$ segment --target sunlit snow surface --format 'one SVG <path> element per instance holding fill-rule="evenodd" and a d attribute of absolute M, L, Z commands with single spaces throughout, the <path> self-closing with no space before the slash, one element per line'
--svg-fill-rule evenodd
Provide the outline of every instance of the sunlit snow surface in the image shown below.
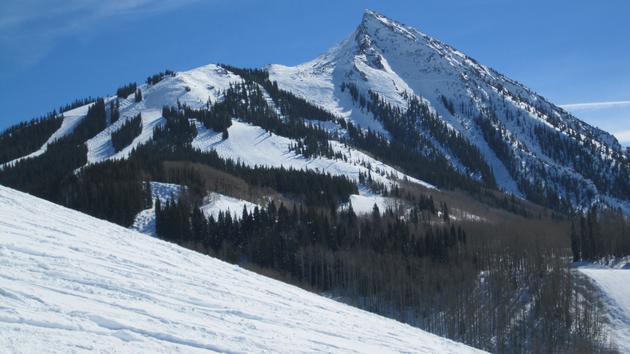
<path fill-rule="evenodd" d="M 205 352 L 253 353 L 258 352 L 303 352 L 376 353 L 397 352 L 458 353 L 475 352 L 470 348 L 394 321 L 350 307 L 220 261 L 7 188 L 0 187 L 0 348 L 7 353 L 140 352 L 148 353 Z"/>
<path fill-rule="evenodd" d="M 580 267 L 579 270 L 593 280 L 594 282 L 604 294 L 604 299 L 609 313 L 614 341 L 622 353 L 630 353 L 630 269 L 614 269 L 602 267 L 590 266 L 592 267 Z"/>
<path fill-rule="evenodd" d="M 253 212 L 256 207 L 262 207 L 258 205 L 245 200 L 231 197 L 216 192 L 212 192 L 204 198 L 203 204 L 200 208 L 206 217 L 212 216 L 216 220 L 221 212 L 228 213 L 234 218 L 239 219 L 242 217 L 242 213 L 245 207 L 249 213 Z"/>
<path fill-rule="evenodd" d="M 88 109 L 92 104 L 89 104 L 64 112 L 64 118 L 61 125 L 47 140 L 39 149 L 25 156 L 17 158 L 0 165 L 0 167 L 7 165 L 9 166 L 23 159 L 40 156 L 46 152 L 49 144 L 73 132 L 76 127 L 83 119 L 87 113 Z"/>
<path fill-rule="evenodd" d="M 360 151 L 333 140 L 330 143 L 335 152 L 339 152 L 346 156 L 347 161 L 322 157 L 306 158 L 290 150 L 290 146 L 297 144 L 296 140 L 270 133 L 260 127 L 233 119 L 232 125 L 228 128 L 229 138 L 223 141 L 222 134 L 208 129 L 199 122 L 195 122 L 197 129 L 197 134 L 192 143 L 193 147 L 202 151 L 216 151 L 220 157 L 231 159 L 252 167 L 256 166 L 279 167 L 290 168 L 302 170 L 311 170 L 338 176 L 345 176 L 354 181 L 358 181 L 359 173 L 370 174 L 375 181 L 383 183 L 388 186 L 395 184 L 395 180 L 407 180 L 421 185 L 428 188 L 434 188 L 432 185 L 408 176 Z"/>

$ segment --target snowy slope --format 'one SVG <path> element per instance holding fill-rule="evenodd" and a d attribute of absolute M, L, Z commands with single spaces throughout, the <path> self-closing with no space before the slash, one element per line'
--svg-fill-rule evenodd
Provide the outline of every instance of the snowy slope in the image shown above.
<path fill-rule="evenodd" d="M 477 62 L 463 53 L 415 29 L 368 10 L 358 28 L 344 41 L 312 61 L 292 67 L 274 64 L 267 67 L 271 80 L 277 81 L 279 86 L 364 128 L 382 130 L 372 115 L 353 103 L 348 90 L 342 90 L 342 84 L 353 84 L 364 97 L 368 97 L 368 90 L 375 92 L 392 105 L 407 109 L 407 95 L 417 97 L 439 115 L 440 119 L 478 148 L 493 173 L 499 188 L 522 197 L 526 192 L 521 185 L 534 186 L 541 182 L 552 195 L 559 195 L 575 204 L 585 206 L 600 199 L 630 210 L 630 203 L 610 197 L 608 192 L 620 183 L 614 179 L 624 179 L 623 173 L 616 171 L 620 161 L 627 162 L 627 156 L 614 137 L 577 119 L 524 86 Z M 546 147 L 533 132 L 536 127 L 545 129 L 559 143 L 562 136 L 571 140 L 595 162 L 585 171 L 577 171 L 569 159 L 552 156 Z M 489 122 L 500 132 L 503 142 L 514 152 L 507 162 L 484 136 L 479 117 Z M 448 158 L 456 169 L 465 172 L 457 158 L 450 148 L 434 140 L 435 149 Z M 598 185 L 592 181 L 591 169 L 603 182 Z M 452 103 L 452 113 L 442 101 L 442 95 Z M 431 132 L 422 132 L 431 140 Z M 496 112 L 496 117 L 491 118 L 490 112 Z"/>
<path fill-rule="evenodd" d="M 109 159 L 127 158 L 134 148 L 150 140 L 153 134 L 154 128 L 164 123 L 162 116 L 162 107 L 167 106 L 177 106 L 178 102 L 196 109 L 218 100 L 221 96 L 223 91 L 228 88 L 230 84 L 242 81 L 240 77 L 214 64 L 211 64 L 183 72 L 177 73 L 173 76 L 168 76 L 156 84 L 151 86 L 143 85 L 139 87 L 143 93 L 143 100 L 135 103 L 133 95 L 120 100 L 120 119 L 93 138 L 87 141 L 88 153 L 88 163 L 93 163 Z M 130 119 L 139 113 L 142 115 L 142 121 L 143 129 L 141 134 L 128 146 L 119 152 L 115 151 L 111 142 L 111 133 L 119 129 L 128 119 Z"/>
<path fill-rule="evenodd" d="M 17 158 L 0 165 L 1 168 L 6 165 L 11 165 L 23 159 L 40 156 L 46 152 L 48 145 L 61 138 L 71 133 L 78 124 L 80 123 L 87 113 L 88 109 L 92 104 L 88 104 L 83 106 L 72 109 L 63 113 L 64 118 L 61 125 L 47 140 L 39 149 L 25 156 Z"/>
<path fill-rule="evenodd" d="M 374 205 L 376 205 L 381 213 L 383 213 L 388 209 L 396 210 L 398 207 L 402 207 L 401 202 L 399 199 L 389 197 L 385 197 L 375 194 L 370 193 L 367 191 L 360 191 L 364 193 L 357 195 L 351 195 L 348 205 L 341 206 L 344 209 L 351 205 L 354 212 L 358 215 L 362 215 L 369 214 L 373 212 Z"/>
<path fill-rule="evenodd" d="M 3 220 L 0 225 L 0 348 L 9 353 L 132 352 L 169 353 L 176 352 L 307 352 L 374 353 L 397 352 L 464 353 L 476 350 L 397 322 L 356 309 L 188 250 L 4 187 L 0 187 L 0 212 Z"/>
<path fill-rule="evenodd" d="M 580 267 L 579 270 L 593 280 L 603 293 L 610 317 L 613 337 L 614 342 L 619 346 L 620 351 L 626 353 L 630 352 L 630 269 L 614 269 L 602 267 L 590 266 L 592 267 Z"/>
<path fill-rule="evenodd" d="M 233 123 L 228 129 L 229 136 L 228 140 L 222 140 L 221 134 L 208 129 L 202 124 L 196 121 L 197 135 L 192 142 L 192 146 L 202 151 L 216 151 L 220 157 L 239 161 L 248 166 L 260 166 L 279 167 L 318 171 L 335 175 L 342 175 L 358 182 L 359 173 L 371 173 L 373 179 L 391 187 L 398 180 L 405 179 L 428 188 L 434 188 L 432 185 L 408 176 L 362 152 L 335 141 L 330 141 L 334 150 L 342 153 L 347 157 L 347 161 L 322 157 L 306 158 L 289 150 L 289 146 L 296 144 L 295 140 L 270 133 L 259 127 L 233 119 Z"/>
<path fill-rule="evenodd" d="M 231 197 L 216 192 L 212 192 L 204 199 L 204 203 L 200 208 L 206 217 L 213 216 L 216 220 L 220 212 L 229 213 L 234 219 L 240 219 L 244 208 L 251 212 L 257 207 L 262 207 L 258 205 L 245 200 Z"/>
<path fill-rule="evenodd" d="M 198 108 L 217 101 L 230 84 L 240 82 L 241 78 L 217 65 L 210 64 L 187 71 L 177 73 L 173 76 L 168 76 L 156 84 L 149 86 L 145 84 L 139 86 L 143 93 L 143 100 L 135 103 L 133 94 L 125 99 L 119 99 L 120 105 L 120 119 L 86 142 L 88 150 L 88 163 L 94 163 L 109 159 L 116 159 L 127 158 L 134 148 L 150 140 L 152 136 L 154 128 L 165 122 L 161 115 L 163 106 L 176 106 L 178 102 L 193 108 Z M 46 152 L 48 144 L 73 132 L 76 127 L 85 117 L 89 107 L 93 104 L 89 104 L 64 112 L 64 118 L 61 125 L 37 151 L 1 165 L 1 167 L 26 158 L 38 156 Z M 143 129 L 140 135 L 134 139 L 132 143 L 121 151 L 116 152 L 111 142 L 111 134 L 120 128 L 126 121 L 141 113 Z M 109 114 L 109 103 L 117 97 L 113 96 L 105 99 L 106 106 Z"/>

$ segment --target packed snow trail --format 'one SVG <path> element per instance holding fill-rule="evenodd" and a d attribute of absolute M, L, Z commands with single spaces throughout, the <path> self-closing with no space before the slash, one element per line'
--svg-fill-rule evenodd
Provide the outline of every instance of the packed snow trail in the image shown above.
<path fill-rule="evenodd" d="M 184 352 L 309 352 L 376 353 L 391 352 L 464 353 L 476 350 L 389 319 L 354 308 L 197 253 L 13 190 L 0 186 L 0 349 L 10 353 L 141 352 L 161 353 Z"/>
<path fill-rule="evenodd" d="M 607 306 L 610 318 L 613 339 L 621 352 L 630 353 L 630 269 L 613 269 L 602 267 L 591 266 L 587 267 L 580 267 L 579 270 L 593 280 L 597 287 L 601 290 L 604 295 L 604 300 Z"/>

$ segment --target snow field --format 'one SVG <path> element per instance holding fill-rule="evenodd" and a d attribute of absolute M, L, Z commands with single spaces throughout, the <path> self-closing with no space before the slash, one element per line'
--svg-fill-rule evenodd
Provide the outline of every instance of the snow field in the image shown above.
<path fill-rule="evenodd" d="M 612 336 L 615 343 L 621 352 L 630 352 L 630 269 L 613 269 L 600 266 L 590 266 L 588 267 L 578 267 L 579 271 L 589 277 L 602 292 L 604 295 L 604 301 L 609 312 L 610 324 L 612 331 Z"/>
<path fill-rule="evenodd" d="M 471 353 L 477 350 L 386 318 L 362 311 L 194 252 L 4 187 L 0 187 L 0 213 L 3 217 L 0 228 L 0 348 L 13 353 L 149 352 L 158 353 L 223 352 L 227 353 L 286 352 L 387 353 L 392 352 L 437 353 Z"/>

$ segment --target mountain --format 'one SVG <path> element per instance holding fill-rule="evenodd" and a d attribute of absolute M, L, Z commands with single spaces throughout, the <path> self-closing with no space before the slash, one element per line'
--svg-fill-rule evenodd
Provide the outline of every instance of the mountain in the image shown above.
<path fill-rule="evenodd" d="M 598 203 L 630 210 L 630 162 L 626 152 L 612 135 L 584 123 L 524 86 L 479 63 L 457 50 L 420 32 L 372 11 L 366 11 L 360 25 L 349 38 L 314 60 L 294 67 L 270 65 L 262 75 L 249 75 L 245 71 L 226 66 L 209 65 L 181 73 L 160 73 L 138 87 L 145 99 L 136 102 L 130 95 L 135 89 L 118 98 L 117 115 L 124 119 L 104 124 L 83 139 L 87 146 L 87 163 L 126 157 L 136 147 L 150 140 L 154 128 L 164 123 L 161 108 L 180 104 L 196 110 L 221 100 L 224 90 L 244 79 L 257 82 L 268 108 L 282 117 L 287 107 L 278 108 L 278 92 L 272 98 L 269 91 L 279 89 L 292 94 L 325 111 L 323 116 L 305 121 L 326 131 L 336 140 L 365 151 L 379 160 L 410 176 L 439 187 L 473 189 L 470 184 L 493 188 L 559 210 L 570 208 L 585 209 Z M 70 133 L 87 113 L 88 104 L 65 112 L 62 124 L 38 145 L 5 157 L 0 162 L 9 165 L 27 156 L 38 156 L 45 152 L 48 144 Z M 224 156 L 247 160 L 250 164 L 293 165 L 283 155 L 299 136 L 295 135 L 266 147 L 261 160 L 252 157 L 253 149 L 243 145 Z M 111 137 L 127 120 L 141 113 L 142 132 L 119 151 L 114 148 Z M 346 128 L 348 122 L 359 129 L 376 133 L 387 146 L 380 149 Z M 202 127 L 193 145 L 202 149 L 219 147 L 216 142 L 204 145 Z M 253 131 L 244 132 L 241 125 L 232 129 L 244 134 L 257 134 Z M 116 97 L 108 97 L 105 103 L 110 104 Z M 272 152 L 279 146 L 283 146 L 275 156 Z M 267 79 L 269 87 L 260 86 Z"/>
<path fill-rule="evenodd" d="M 13 190 L 0 186 L 0 212 L 5 221 L 0 228 L 0 271 L 4 280 L 0 295 L 3 305 L 0 309 L 0 347 L 10 352 L 86 352 L 90 351 L 179 352 L 379 352 L 473 353 L 480 351 L 391 320 L 330 300 L 217 260 Z"/>
<path fill-rule="evenodd" d="M 39 118 L 13 126 L 0 134 L 0 184 L 193 250 L 460 342 L 491 352 L 610 352 L 614 348 L 605 329 L 605 309 L 578 280 L 568 261 L 630 254 L 629 225 L 622 211 L 629 212 L 628 157 L 611 135 L 583 123 L 530 90 L 432 38 L 369 10 L 355 32 L 345 41 L 311 62 L 293 67 L 273 65 L 255 70 L 214 63 L 180 73 L 167 70 L 148 77 L 144 83 L 128 83 L 118 88 L 115 95 L 77 100 Z M 183 256 L 165 266 L 182 267 L 201 256 L 181 250 Z M 102 255 L 75 238 L 79 254 L 84 248 L 100 260 Z M 147 239 L 134 250 L 138 256 L 154 247 Z M 600 217 L 598 204 L 619 207 Z M 96 236 L 83 236 L 97 245 L 98 225 L 91 221 Z M 124 337 L 152 334 L 145 327 Z M 106 327 L 124 328 L 117 322 L 104 321 Z M 590 209 L 583 217 L 572 212 Z M 38 244 L 29 249 L 42 248 L 55 246 Z M 18 219 L 31 228 L 34 222 Z M 90 264 L 86 254 L 76 255 Z"/>
<path fill-rule="evenodd" d="M 504 191 L 550 206 L 562 205 L 587 207 L 596 201 L 628 209 L 630 196 L 628 155 L 612 135 L 586 124 L 521 84 L 481 64 L 452 47 L 411 28 L 372 11 L 366 11 L 359 27 L 345 41 L 314 60 L 294 67 L 269 65 L 270 79 L 278 82 L 279 86 L 364 127 L 380 131 L 388 135 L 387 124 L 383 118 L 358 105 L 352 94 L 365 97 L 369 103 L 372 91 L 387 103 L 404 111 L 409 108 L 411 99 L 415 98 L 451 130 L 462 136 L 479 150 L 485 163 L 491 168 L 497 186 Z M 464 154 L 459 153 L 425 124 L 426 116 L 412 115 L 414 133 L 427 137 L 431 149 L 444 156 L 462 173 L 479 178 L 479 167 L 466 162 Z M 358 93 L 352 93 L 342 88 L 351 84 Z"/>

